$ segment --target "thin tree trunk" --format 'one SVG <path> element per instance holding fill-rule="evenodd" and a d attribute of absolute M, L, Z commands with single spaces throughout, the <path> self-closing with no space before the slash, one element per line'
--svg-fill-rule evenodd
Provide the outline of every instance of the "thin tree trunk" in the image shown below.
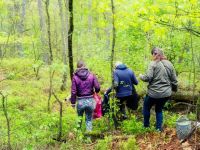
<path fill-rule="evenodd" d="M 69 14 L 70 12 L 69 16 L 70 14 L 69 19 L 69 25 L 68 40 L 68 50 L 69 62 L 70 74 L 71 80 L 73 75 L 74 70 L 73 63 L 73 52 L 72 45 L 73 47 L 72 43 L 73 35 L 72 37 L 73 33 L 74 26 L 73 23 L 73 0 L 69 0 Z"/>
<path fill-rule="evenodd" d="M 63 104 L 62 103 L 55 94 L 53 91 L 54 98 L 55 97 L 57 102 L 59 103 L 60 107 L 59 113 L 60 111 L 59 116 L 59 124 L 58 135 L 57 140 L 60 141 L 61 141 L 62 133 L 62 116 L 63 106 L 62 108 Z"/>
<path fill-rule="evenodd" d="M 41 42 L 43 45 L 46 41 L 45 40 L 45 35 L 44 37 L 45 33 L 45 23 L 43 11 L 42 6 L 42 0 L 38 0 L 38 11 L 40 24 L 41 34 L 40 33 Z"/>
<path fill-rule="evenodd" d="M 40 18 L 40 22 L 41 36 L 40 35 L 41 39 L 41 42 L 44 43 L 45 41 L 44 35 L 45 31 L 45 24 L 44 17 L 42 9 L 42 0 L 38 0 L 38 13 Z"/>
<path fill-rule="evenodd" d="M 22 26 L 21 22 L 22 24 L 22 18 L 24 17 L 20 16 L 20 3 L 19 3 L 14 0 L 13 3 L 14 1 L 14 10 L 12 10 L 13 12 L 13 16 L 15 20 L 15 23 L 14 32 L 17 32 L 17 35 L 18 33 L 20 38 L 22 33 L 23 28 L 22 30 Z M 18 50 L 18 55 L 21 57 L 23 57 L 24 53 L 23 55 L 24 52 L 23 51 L 22 43 L 20 42 L 16 42 L 18 43 L 14 43 L 14 48 L 17 52 Z M 19 18 L 17 17 L 21 18 L 21 20 L 18 20 L 15 18 Z M 16 40 L 15 37 L 14 35 L 14 40 Z"/>
<path fill-rule="evenodd" d="M 41 32 L 40 33 L 40 37 L 42 50 L 41 54 L 42 52 L 42 60 L 47 63 L 48 63 L 48 58 L 49 60 L 48 54 L 45 48 L 45 47 L 47 44 L 46 38 L 45 34 L 46 36 L 45 24 L 45 20 L 43 10 L 42 0 L 38 0 L 38 12 L 39 16 L 40 28 Z"/>
<path fill-rule="evenodd" d="M 0 95 L 2 96 L 2 104 L 4 115 L 6 119 L 7 127 L 7 131 L 8 141 L 7 145 L 9 150 L 11 150 L 10 134 L 10 120 L 8 114 L 6 103 L 6 98 L 0 91 Z"/>
<path fill-rule="evenodd" d="M 113 36 L 112 40 L 112 44 L 111 57 L 111 63 L 110 61 L 111 68 L 111 72 L 112 86 L 112 90 L 114 90 L 114 84 L 113 69 L 114 53 L 115 45 L 115 41 L 116 35 L 115 31 L 116 33 L 115 24 L 115 17 L 114 19 L 115 13 L 115 9 L 113 0 L 111 0 L 112 14 L 112 38 Z M 116 113 L 112 114 L 112 115 L 115 127 L 116 130 L 118 126 L 118 123 L 116 117 Z M 112 95 L 112 101 L 115 107 L 115 98 L 113 93 Z M 115 110 L 116 108 L 114 107 L 114 108 Z M 116 110 L 113 111 L 116 112 Z"/>
<path fill-rule="evenodd" d="M 50 80 L 49 81 L 50 85 L 49 86 L 49 90 L 48 103 L 48 109 L 47 107 L 49 113 L 50 111 L 50 102 L 52 94 L 53 88 L 53 79 L 55 71 L 52 71 L 51 66 L 50 68 L 49 74 Z"/>
<path fill-rule="evenodd" d="M 47 21 L 47 30 L 48 38 L 49 52 L 50 57 L 49 64 L 52 64 L 53 60 L 53 55 L 51 41 L 51 28 L 50 24 L 51 26 L 50 22 L 49 7 L 49 0 L 46 0 L 45 3 L 46 7 Z"/>
<path fill-rule="evenodd" d="M 110 63 L 111 67 L 112 83 L 112 88 L 114 84 L 113 71 L 113 66 L 114 56 L 115 42 L 116 35 L 115 22 L 115 18 L 114 17 L 115 13 L 115 9 L 113 0 L 111 0 L 112 14 L 112 38 L 113 36 L 112 40 L 112 44 L 111 57 L 111 65 Z"/>
<path fill-rule="evenodd" d="M 62 54 L 63 58 L 63 61 L 65 68 L 64 67 L 63 78 L 61 88 L 61 89 L 63 92 L 66 88 L 67 76 L 67 72 L 66 68 L 67 62 L 66 58 L 67 52 L 66 42 L 65 37 L 68 36 L 64 33 L 66 33 L 64 21 L 63 11 L 63 7 L 62 0 L 58 0 L 59 8 L 60 8 L 60 12 L 61 28 L 61 34 L 62 42 L 63 56 Z"/>

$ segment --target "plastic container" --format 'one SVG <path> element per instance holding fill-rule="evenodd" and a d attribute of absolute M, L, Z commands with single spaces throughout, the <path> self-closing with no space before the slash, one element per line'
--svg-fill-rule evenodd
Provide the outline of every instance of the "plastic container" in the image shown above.
<path fill-rule="evenodd" d="M 177 120 L 176 125 L 176 132 L 179 140 L 181 140 L 188 136 L 188 135 L 191 131 L 192 125 L 191 127 L 191 122 L 186 116 L 182 116 Z"/>

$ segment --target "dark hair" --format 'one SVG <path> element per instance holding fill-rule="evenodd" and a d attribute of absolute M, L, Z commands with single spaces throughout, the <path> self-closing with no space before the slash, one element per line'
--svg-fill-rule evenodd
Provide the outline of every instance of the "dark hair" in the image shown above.
<path fill-rule="evenodd" d="M 84 61 L 80 60 L 77 62 L 77 68 L 81 68 L 86 66 L 85 65 Z"/>

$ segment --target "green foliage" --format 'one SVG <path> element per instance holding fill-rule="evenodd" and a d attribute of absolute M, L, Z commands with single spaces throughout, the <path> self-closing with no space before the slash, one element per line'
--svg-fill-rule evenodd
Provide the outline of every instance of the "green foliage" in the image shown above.
<path fill-rule="evenodd" d="M 96 146 L 95 145 L 95 150 L 105 150 L 110 148 L 110 145 L 112 141 L 112 137 L 111 136 L 107 136 L 109 137 L 106 137 L 102 140 L 98 140 L 98 142 Z"/>
<path fill-rule="evenodd" d="M 142 134 L 146 132 L 153 131 L 153 128 L 144 128 L 142 122 L 138 121 L 135 116 L 132 116 L 130 120 L 127 120 L 123 121 L 122 126 L 121 124 L 122 129 L 125 133 L 137 135 L 138 134 Z"/>
<path fill-rule="evenodd" d="M 179 117 L 179 115 L 177 114 L 166 111 L 164 113 L 164 125 L 167 125 L 165 126 L 175 128 L 176 126 L 176 122 Z"/>
<path fill-rule="evenodd" d="M 127 139 L 129 140 L 121 142 L 120 145 L 120 150 L 139 150 L 138 146 L 137 145 L 135 137 L 134 136 L 129 138 Z"/>
<path fill-rule="evenodd" d="M 89 138 L 85 138 L 82 132 L 77 129 L 77 122 L 76 111 L 69 106 L 64 100 L 70 92 L 71 81 L 68 75 L 67 84 L 67 91 L 59 91 L 61 83 L 63 72 L 67 72 L 69 76 L 69 67 L 62 64 L 61 25 L 57 0 L 50 1 L 50 9 L 52 47 L 54 58 L 53 64 L 49 66 L 40 60 L 48 54 L 46 26 L 43 32 L 40 27 L 40 17 L 38 14 L 38 8 L 37 1 L 27 1 L 23 25 L 24 25 L 23 33 L 19 30 L 22 20 L 22 1 L 18 0 L 0 0 L 0 16 L 1 20 L 0 27 L 0 79 L 5 76 L 6 80 L 0 82 L 0 90 L 8 96 L 7 98 L 8 113 L 11 120 L 11 142 L 14 149 L 53 149 L 56 147 L 63 149 L 84 149 L 83 144 L 91 142 Z M 193 0 L 188 1 L 182 0 L 177 1 L 173 0 L 159 0 L 155 1 L 149 0 L 132 1 L 124 0 L 115 1 L 116 10 L 115 19 L 116 32 L 117 36 L 116 40 L 114 60 L 122 61 L 134 70 L 135 74 L 144 73 L 151 58 L 150 53 L 150 49 L 154 46 L 158 46 L 163 48 L 168 59 L 172 61 L 179 75 L 179 82 L 182 89 L 192 89 L 194 72 L 191 67 L 195 67 L 196 72 L 199 72 L 200 61 L 199 29 L 200 21 L 196 14 L 199 12 L 199 0 Z M 101 84 L 102 93 L 106 89 L 111 86 L 110 54 L 112 35 L 110 2 L 106 0 L 93 0 L 90 8 L 85 1 L 74 0 L 74 17 L 73 52 L 74 62 L 79 59 L 85 60 L 88 68 L 97 76 Z M 63 137 L 67 138 L 67 144 L 59 143 L 52 138 L 57 137 L 59 117 L 59 107 L 54 98 L 50 100 L 52 113 L 46 113 L 46 108 L 49 90 L 49 70 L 55 71 L 53 82 L 53 89 L 63 103 Z M 122 126 L 123 133 L 134 134 L 141 134 L 155 130 L 151 129 L 144 129 L 141 122 L 134 117 L 129 120 L 123 121 Z M 113 122 L 106 117 L 99 120 L 94 120 L 94 132 L 103 133 L 113 129 Z M 6 137 L 7 130 L 3 113 L 0 108 L 0 120 L 2 121 L 0 127 L 0 148 L 5 149 Z M 164 123 L 167 127 L 174 127 L 179 115 L 173 113 L 165 112 Z M 97 149 L 108 149 L 113 138 L 107 137 L 103 140 L 99 140 L 97 144 Z M 122 144 L 122 149 L 128 149 L 135 143 L 135 139 L 132 138 Z M 140 83 L 137 87 L 138 92 L 144 92 L 146 88 L 146 84 Z M 71 140 L 66 136 L 71 132 L 75 135 L 75 139 Z M 199 77 L 196 76 L 195 88 L 199 89 Z M 117 112 L 116 101 L 113 101 L 112 108 Z M 21 47 L 24 53 L 23 58 L 18 54 Z M 44 3 L 42 3 L 44 19 L 46 19 Z M 190 113 L 188 118 L 195 120 L 195 115 Z M 192 49 L 194 53 L 195 66 L 192 65 L 193 56 Z M 34 80 L 38 73 L 40 80 Z M 64 14 L 68 13 L 63 5 Z M 91 16 L 91 27 L 89 27 L 89 21 Z M 83 132 L 86 127 L 83 121 Z M 44 36 L 44 41 L 40 40 L 42 35 Z"/>

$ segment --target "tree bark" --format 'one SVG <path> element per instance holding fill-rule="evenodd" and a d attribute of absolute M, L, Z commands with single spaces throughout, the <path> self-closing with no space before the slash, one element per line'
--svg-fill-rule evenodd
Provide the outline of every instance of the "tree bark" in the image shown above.
<path fill-rule="evenodd" d="M 61 88 L 62 91 L 66 89 L 67 75 L 66 67 L 67 63 L 66 56 L 67 58 L 66 54 L 67 56 L 67 50 L 65 37 L 66 37 L 68 36 L 64 33 L 66 33 L 65 30 L 66 32 L 64 21 L 63 9 L 63 5 L 62 0 L 58 0 L 59 8 L 60 14 L 59 12 L 61 23 L 61 34 L 62 42 L 63 56 L 62 54 L 63 58 L 63 61 L 65 68 L 64 67 L 63 78 Z"/>
<path fill-rule="evenodd" d="M 70 14 L 69 19 L 69 24 L 68 39 L 68 50 L 69 62 L 70 74 L 71 80 L 73 75 L 74 70 L 73 63 L 73 51 L 72 47 L 73 47 L 72 43 L 73 35 L 73 31 L 74 27 L 73 22 L 73 0 L 69 0 L 69 14 L 70 12 L 69 16 Z"/>
<path fill-rule="evenodd" d="M 9 150 L 13 149 L 11 148 L 10 135 L 10 120 L 8 114 L 6 103 L 6 96 L 4 95 L 0 92 L 0 94 L 2 97 L 2 105 L 5 118 L 6 118 L 7 128 L 8 144 L 7 142 L 8 150 Z"/>
<path fill-rule="evenodd" d="M 59 125 L 58 132 L 57 141 L 61 141 L 62 133 L 62 116 L 63 108 L 62 110 L 63 106 L 62 108 L 63 104 L 62 103 L 55 94 L 53 91 L 53 94 L 56 100 L 59 104 L 60 105 L 59 116 Z"/>
<path fill-rule="evenodd" d="M 115 45 L 115 41 L 116 35 L 115 30 L 116 32 L 115 25 L 115 9 L 113 0 L 111 0 L 111 4 L 112 16 L 112 44 L 111 55 L 111 59 L 110 63 L 111 67 L 111 71 L 112 87 L 112 92 L 114 89 L 114 84 L 113 69 L 114 53 Z M 115 128 L 116 130 L 118 126 L 117 116 L 116 118 L 116 111 L 117 113 L 116 109 L 118 108 L 115 107 L 116 105 L 114 94 L 113 93 L 111 98 L 112 100 L 112 105 L 114 106 L 111 106 L 114 110 L 113 109 L 114 113 L 113 112 L 112 116 L 114 122 Z"/>
<path fill-rule="evenodd" d="M 38 10 L 40 25 L 41 33 L 40 36 L 42 45 L 44 42 L 45 44 L 45 35 L 44 37 L 45 33 L 45 23 L 43 11 L 42 6 L 42 0 L 38 0 Z"/>
<path fill-rule="evenodd" d="M 40 36 L 42 51 L 41 53 L 42 59 L 44 62 L 48 63 L 48 58 L 49 60 L 48 53 L 45 48 L 46 45 L 47 47 L 46 35 L 45 37 L 46 33 L 46 30 L 45 19 L 44 15 L 43 10 L 42 0 L 38 0 L 38 11 L 39 17 L 40 27 L 41 33 L 40 31 Z"/>
<path fill-rule="evenodd" d="M 49 51 L 50 59 L 48 63 L 51 65 L 53 61 L 53 55 L 51 41 L 51 26 L 50 22 L 49 7 L 49 0 L 46 0 L 45 3 L 46 7 L 47 21 L 47 29 L 48 41 Z"/>
<path fill-rule="evenodd" d="M 16 33 L 20 35 L 19 36 L 20 38 L 23 30 L 22 27 L 23 27 L 22 23 L 23 19 L 21 18 L 23 18 L 21 14 L 20 16 L 20 3 L 19 3 L 15 1 L 14 2 L 14 10 L 11 11 L 13 11 L 13 15 L 15 22 L 14 28 L 14 32 L 18 32 Z M 16 42 L 18 43 L 14 43 L 14 48 L 17 52 L 18 50 L 18 55 L 21 57 L 23 57 L 24 53 L 23 51 L 23 47 L 21 42 Z M 21 19 L 19 20 L 15 19 L 18 17 Z"/>

